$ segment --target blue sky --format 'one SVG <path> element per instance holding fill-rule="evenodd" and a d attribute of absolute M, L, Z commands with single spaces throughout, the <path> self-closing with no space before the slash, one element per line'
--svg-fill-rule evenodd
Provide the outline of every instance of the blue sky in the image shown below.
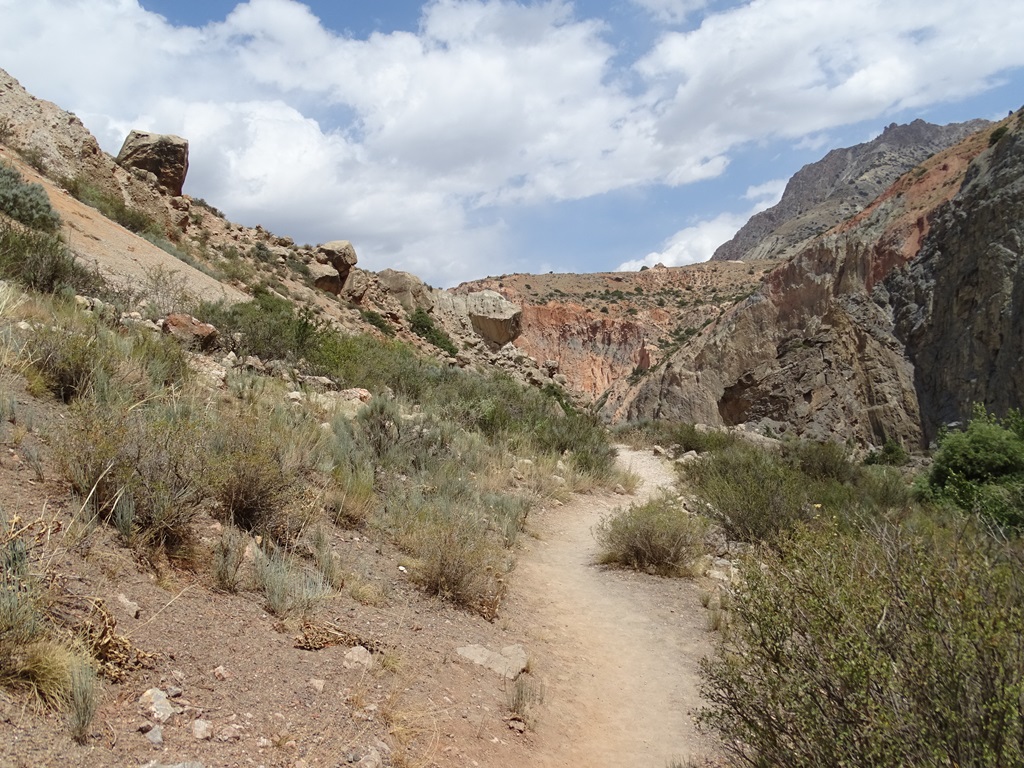
<path fill-rule="evenodd" d="M 223 209 L 235 222 L 266 227 L 304 243 L 350 238 L 365 269 L 408 269 L 436 286 L 507 272 L 598 271 L 704 260 L 752 214 L 776 201 L 788 176 L 834 147 L 867 141 L 890 123 L 922 118 L 937 123 L 1003 116 L 1024 104 L 1024 18 L 1017 0 L 756 0 L 736 3 L 711 0 L 379 0 L 375 2 L 268 0 L 0 0 L 0 64 L 34 94 L 77 113 L 111 154 L 132 128 L 183 135 L 190 140 L 191 166 L 185 190 Z"/>

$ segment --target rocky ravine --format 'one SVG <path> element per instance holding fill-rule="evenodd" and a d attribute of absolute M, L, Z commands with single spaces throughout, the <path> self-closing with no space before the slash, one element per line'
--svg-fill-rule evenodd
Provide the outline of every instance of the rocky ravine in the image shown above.
<path fill-rule="evenodd" d="M 1024 123 L 1019 112 L 998 126 L 1005 135 L 991 146 L 993 130 L 985 130 L 930 159 L 902 179 L 859 216 L 831 234 L 819 238 L 769 275 L 763 289 L 731 310 L 640 382 L 615 385 L 603 409 L 609 420 L 669 418 L 713 424 L 745 424 L 817 438 L 840 435 L 863 444 L 880 444 L 891 437 L 915 448 L 934 437 L 938 424 L 968 416 L 972 400 L 1000 411 L 1021 405 L 1023 393 L 1018 364 L 1024 349 L 1021 332 L 1020 231 L 1024 162 Z"/>

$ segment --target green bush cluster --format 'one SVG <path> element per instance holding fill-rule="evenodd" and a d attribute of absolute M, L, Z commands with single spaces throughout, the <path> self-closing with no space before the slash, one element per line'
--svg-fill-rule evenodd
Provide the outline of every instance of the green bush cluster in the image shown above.
<path fill-rule="evenodd" d="M 53 233 L 60 229 L 61 223 L 60 217 L 52 207 L 45 191 L 41 185 L 26 182 L 16 168 L 0 161 L 0 212 L 33 229 Z"/>
<path fill-rule="evenodd" d="M 691 492 L 713 520 L 721 525 L 729 538 L 752 542 L 770 541 L 799 523 L 819 519 L 835 519 L 851 524 L 865 518 L 876 518 L 888 510 L 905 506 L 909 500 L 909 490 L 898 473 L 883 467 L 859 467 L 853 464 L 846 449 L 838 444 L 797 441 L 785 444 L 781 452 L 767 451 L 741 441 L 713 452 L 686 466 L 685 475 Z"/>
<path fill-rule="evenodd" d="M 1019 548 L 1001 546 L 968 523 L 945 527 L 881 523 L 850 532 L 829 524 L 799 528 L 776 547 L 749 559 L 734 590 L 728 633 L 714 658 L 702 662 L 703 694 L 710 704 L 700 715 L 703 723 L 717 729 L 738 764 L 756 766 L 1020 765 L 1024 760 L 1024 610 Z"/>
<path fill-rule="evenodd" d="M 980 405 L 975 407 L 972 419 L 963 431 L 949 431 L 942 435 L 927 480 L 927 494 L 934 498 L 948 500 L 964 510 L 977 512 L 996 524 L 1015 527 L 1024 526 L 1024 416 L 1013 410 L 1002 420 L 989 413 Z"/>
<path fill-rule="evenodd" d="M 124 202 L 120 195 L 104 192 L 81 175 L 73 178 L 62 180 L 62 186 L 73 196 L 80 201 L 98 210 L 101 214 L 131 231 L 138 234 L 148 233 L 154 236 L 162 236 L 163 234 L 154 219 L 143 211 Z"/>

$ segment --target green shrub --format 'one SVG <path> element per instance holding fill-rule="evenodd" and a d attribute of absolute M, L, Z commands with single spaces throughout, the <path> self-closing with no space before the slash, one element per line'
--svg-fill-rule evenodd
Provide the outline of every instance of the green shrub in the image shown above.
<path fill-rule="evenodd" d="M 418 559 L 412 575 L 428 594 L 434 594 L 477 612 L 489 619 L 494 617 L 505 592 L 504 577 L 507 567 L 505 553 L 488 533 L 486 521 L 461 506 L 446 504 L 447 510 L 436 506 L 428 506 L 413 525 L 408 528 L 402 540 L 403 546 Z"/>
<path fill-rule="evenodd" d="M 1002 422 L 977 405 L 972 418 L 964 431 L 948 432 L 942 436 L 927 480 L 932 495 L 950 500 L 963 509 L 982 513 L 989 519 L 1001 525 L 1018 526 L 1024 524 L 1024 508 L 1021 504 L 1021 488 L 1024 484 L 1024 438 L 1021 434 L 1021 415 L 1013 411 Z"/>
<path fill-rule="evenodd" d="M 364 320 L 376 328 L 389 337 L 394 337 L 396 332 L 393 326 L 378 312 L 371 310 L 362 310 L 361 314 Z"/>
<path fill-rule="evenodd" d="M 69 321 L 58 321 L 56 325 L 36 328 L 28 338 L 25 350 L 34 369 L 38 371 L 48 389 L 64 402 L 70 402 L 89 393 L 99 380 L 109 378 L 115 370 L 116 360 L 107 333 L 94 324 L 84 325 Z"/>
<path fill-rule="evenodd" d="M 708 526 L 702 518 L 690 516 L 675 497 L 664 495 L 640 504 L 633 504 L 627 510 L 601 520 L 594 531 L 601 549 L 598 561 L 604 564 L 614 564 L 651 572 L 666 576 L 692 575 L 693 564 L 703 555 L 703 541 Z"/>
<path fill-rule="evenodd" d="M 815 480 L 831 479 L 843 483 L 851 480 L 854 474 L 854 468 L 847 447 L 833 441 L 820 442 L 807 440 L 798 440 L 790 443 L 785 443 L 783 453 L 804 475 Z"/>
<path fill-rule="evenodd" d="M 1009 132 L 1009 125 L 1000 125 L 992 131 L 990 135 L 989 134 L 988 146 L 991 147 L 997 143 Z"/>
<path fill-rule="evenodd" d="M 87 499 L 103 520 L 116 523 L 123 537 L 149 547 L 161 547 L 175 553 L 192 541 L 192 524 L 207 493 L 206 462 L 206 438 L 210 425 L 207 415 L 202 408 L 186 400 L 154 400 L 136 405 L 123 402 L 100 402 L 85 400 L 75 404 L 56 451 L 62 474 L 80 498 Z"/>
<path fill-rule="evenodd" d="M 906 450 L 901 443 L 889 437 L 885 442 L 881 451 L 872 451 L 864 458 L 864 465 L 876 465 L 905 466 L 909 461 L 909 456 Z"/>
<path fill-rule="evenodd" d="M 53 293 L 68 288 L 77 293 L 94 295 L 103 289 L 103 280 L 98 274 L 78 264 L 59 235 L 23 228 L 0 221 L 0 278 L 16 281 L 30 289 L 42 292 Z"/>
<path fill-rule="evenodd" d="M 60 229 L 61 223 L 60 217 L 52 207 L 48 197 L 42 186 L 38 184 L 25 182 L 20 173 L 12 166 L 0 161 L 0 212 L 33 229 L 53 233 Z"/>
<path fill-rule="evenodd" d="M 773 552 L 762 552 L 744 565 L 730 613 L 730 630 L 715 657 L 702 662 L 703 694 L 710 705 L 701 714 L 702 723 L 716 728 L 738 763 L 754 766 L 1020 765 L 1024 759 L 1024 611 L 1019 558 L 962 524 L 956 529 L 917 535 L 891 525 L 873 526 L 863 533 L 845 534 L 833 527 L 800 530 Z"/>
<path fill-rule="evenodd" d="M 288 490 L 296 479 L 284 466 L 285 436 L 272 431 L 268 414 L 253 408 L 238 415 L 222 414 L 210 436 L 208 461 L 210 469 L 210 495 L 219 503 L 222 513 L 228 522 L 244 529 L 267 533 L 274 514 L 282 507 Z"/>
<path fill-rule="evenodd" d="M 253 301 L 228 306 L 222 302 L 200 304 L 196 313 L 199 318 L 216 326 L 224 337 L 229 338 L 237 333 L 241 335 L 241 341 L 235 352 L 242 356 L 255 355 L 264 360 L 285 360 L 294 361 L 315 357 L 326 336 L 336 333 L 306 307 L 297 312 L 293 303 L 277 296 L 264 289 L 257 289 Z"/>
<path fill-rule="evenodd" d="M 410 317 L 411 330 L 415 333 L 454 358 L 458 354 L 458 350 L 448 334 L 436 326 L 432 317 L 422 308 L 417 308 Z"/>
<path fill-rule="evenodd" d="M 780 532 L 791 528 L 796 522 L 812 517 L 815 511 L 807 499 L 808 479 L 783 458 L 749 445 L 738 443 L 687 465 L 687 477 L 695 497 L 707 507 L 709 515 L 723 527 L 730 538 L 746 541 L 760 541 L 773 538 Z"/>
<path fill-rule="evenodd" d="M 127 204 L 119 194 L 105 192 L 94 185 L 83 176 L 79 175 L 71 179 L 62 179 L 62 185 L 74 197 L 87 205 L 96 209 L 106 217 L 135 233 L 150 233 L 154 235 L 161 235 L 159 228 L 154 220 L 143 211 Z"/>

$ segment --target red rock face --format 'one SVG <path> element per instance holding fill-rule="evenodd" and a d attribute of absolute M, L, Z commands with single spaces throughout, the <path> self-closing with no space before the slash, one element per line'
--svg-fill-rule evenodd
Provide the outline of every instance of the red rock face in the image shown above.
<path fill-rule="evenodd" d="M 647 348 L 647 330 L 638 323 L 602 316 L 575 304 L 552 304 L 543 306 L 527 305 L 523 307 L 522 334 L 516 342 L 517 348 L 540 362 L 551 360 L 558 362 L 558 372 L 567 378 L 571 389 L 596 398 L 617 380 L 629 376 L 635 369 L 650 367 L 650 352 Z"/>

